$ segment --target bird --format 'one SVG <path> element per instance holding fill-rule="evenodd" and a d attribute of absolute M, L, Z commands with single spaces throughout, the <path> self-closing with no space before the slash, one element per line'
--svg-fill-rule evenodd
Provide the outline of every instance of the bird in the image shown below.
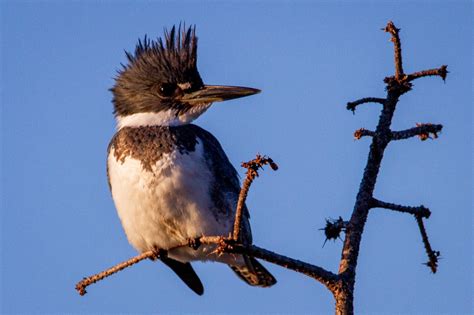
<path fill-rule="evenodd" d="M 108 147 L 107 170 L 109 185 L 116 209 L 129 243 L 140 253 L 147 251 L 160 251 L 159 259 L 172 270 L 192 291 L 201 296 L 204 292 L 203 284 L 191 265 L 195 261 L 213 261 L 227 264 L 239 278 L 251 286 L 270 287 L 276 283 L 274 276 L 254 258 L 244 254 L 217 254 L 215 245 L 180 246 L 190 240 L 205 236 L 229 236 L 232 230 L 240 188 L 239 177 L 219 142 L 211 133 L 192 123 L 214 103 L 257 94 L 261 90 L 245 87 L 204 84 L 197 68 L 197 45 L 196 26 L 180 26 L 164 30 L 164 36 L 151 40 L 146 36 L 138 41 L 133 53 L 125 51 L 127 61 L 118 71 L 111 91 L 117 130 Z M 239 243 L 252 244 L 249 210 L 244 206 Z"/>

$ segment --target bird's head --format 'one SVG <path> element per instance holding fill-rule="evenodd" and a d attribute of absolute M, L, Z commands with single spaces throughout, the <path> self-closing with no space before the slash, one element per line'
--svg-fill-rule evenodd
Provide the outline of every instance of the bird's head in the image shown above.
<path fill-rule="evenodd" d="M 197 38 L 195 34 L 195 28 L 181 29 L 181 25 L 177 30 L 174 26 L 169 32 L 165 30 L 164 39 L 150 40 L 145 36 L 144 40 L 139 40 L 134 53 L 126 53 L 128 63 L 119 71 L 115 80 L 115 84 L 111 90 L 113 94 L 114 111 L 118 124 L 118 129 L 127 126 L 133 127 L 151 125 L 176 126 L 189 123 L 207 110 L 212 103 L 251 95 L 260 92 L 256 89 L 244 87 L 209 85 L 204 84 L 197 69 Z"/>

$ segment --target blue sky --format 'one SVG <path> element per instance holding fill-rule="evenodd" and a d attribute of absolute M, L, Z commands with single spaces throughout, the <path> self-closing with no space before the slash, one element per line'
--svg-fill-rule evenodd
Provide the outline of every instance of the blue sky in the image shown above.
<path fill-rule="evenodd" d="M 444 128 L 439 140 L 420 142 L 417 138 L 391 144 L 386 152 L 374 195 L 381 200 L 409 205 L 425 204 L 434 212 L 426 224 L 433 247 L 443 253 L 438 274 L 434 275 L 422 264 L 427 259 L 413 217 L 375 209 L 368 220 L 361 247 L 355 295 L 355 310 L 360 313 L 468 313 L 473 309 L 472 272 L 472 6 L 469 1 L 419 2 L 266 2 L 211 2 L 1 1 L 1 194 L 1 311 L 9 313 L 333 313 L 333 297 L 318 282 L 276 266 L 265 264 L 280 282 L 271 289 L 250 288 L 236 278 L 226 266 L 214 263 L 194 264 L 207 290 L 202 298 L 195 295 L 160 263 L 143 262 L 91 287 L 83 298 L 73 290 L 77 280 L 135 255 L 122 230 L 106 183 L 105 162 L 107 145 L 115 130 L 110 91 L 116 70 L 125 59 L 123 49 L 131 50 L 141 36 L 160 37 L 164 28 L 183 21 L 196 25 L 199 38 L 198 67 L 206 83 L 252 86 L 264 90 L 257 96 L 216 104 L 195 123 L 214 133 L 241 174 L 240 162 L 252 159 L 257 152 L 270 155 L 280 166 L 278 172 L 265 171 L 251 189 L 249 200 L 255 244 L 337 271 L 342 243 L 338 241 L 321 248 L 325 238 L 319 229 L 329 217 L 349 218 L 367 157 L 369 140 L 353 141 L 352 132 L 361 127 L 374 129 L 379 113 L 379 104 L 366 104 L 354 115 L 344 109 L 347 102 L 368 96 L 384 97 L 383 77 L 393 74 L 393 51 L 388 35 L 379 30 L 391 19 L 401 30 L 405 70 L 409 72 L 447 64 L 450 72 L 446 84 L 436 77 L 416 81 L 412 93 L 402 96 L 393 121 L 393 130 L 411 128 L 418 122 L 442 123 Z"/>

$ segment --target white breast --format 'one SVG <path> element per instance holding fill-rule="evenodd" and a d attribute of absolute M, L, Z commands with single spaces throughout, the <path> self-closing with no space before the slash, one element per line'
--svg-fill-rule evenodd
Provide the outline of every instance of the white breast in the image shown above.
<path fill-rule="evenodd" d="M 128 156 L 122 161 L 117 161 L 114 155 L 114 148 L 111 149 L 108 158 L 109 175 L 113 198 L 124 229 L 131 244 L 140 252 L 156 248 L 166 249 L 183 243 L 190 239 L 204 235 L 228 235 L 232 225 L 232 220 L 216 220 L 210 195 L 210 186 L 212 182 L 212 174 L 209 170 L 203 155 L 203 147 L 199 138 L 194 151 L 187 154 L 181 154 L 178 150 L 163 155 L 161 159 L 152 167 L 152 171 L 148 171 L 143 168 L 140 161 Z M 202 255 L 198 253 L 187 253 L 192 256 Z"/>

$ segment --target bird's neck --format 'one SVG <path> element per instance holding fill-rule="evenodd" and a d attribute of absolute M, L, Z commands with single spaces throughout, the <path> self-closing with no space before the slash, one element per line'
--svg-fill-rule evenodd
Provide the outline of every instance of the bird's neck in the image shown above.
<path fill-rule="evenodd" d="M 117 125 L 117 129 L 119 130 L 125 127 L 161 126 L 179 126 L 189 124 L 207 110 L 211 104 L 204 104 L 200 105 L 197 105 L 184 112 L 180 113 L 175 109 L 169 109 L 156 112 L 145 112 L 128 115 L 116 115 Z"/>

